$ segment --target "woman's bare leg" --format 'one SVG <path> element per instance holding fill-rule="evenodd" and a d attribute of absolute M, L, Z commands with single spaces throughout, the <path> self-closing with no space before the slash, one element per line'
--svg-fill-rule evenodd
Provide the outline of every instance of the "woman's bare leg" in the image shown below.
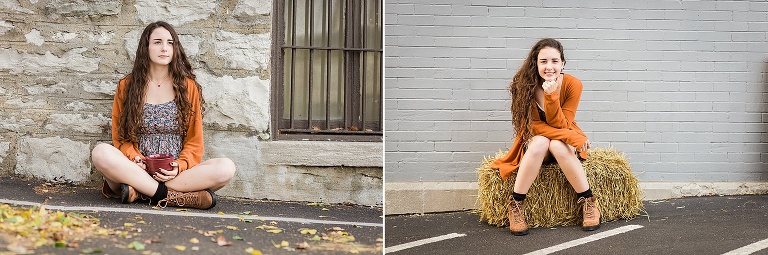
<path fill-rule="evenodd" d="M 185 192 L 198 191 L 206 189 L 210 189 L 214 191 L 218 190 L 226 185 L 234 176 L 236 169 L 235 164 L 229 158 L 214 158 L 203 162 L 181 173 L 175 178 L 165 183 L 168 188 L 178 191 Z"/>
<path fill-rule="evenodd" d="M 513 191 L 519 194 L 527 194 L 532 184 L 539 174 L 540 168 L 544 161 L 549 155 L 550 139 L 542 136 L 534 136 L 529 142 L 520 164 L 515 181 Z"/>
<path fill-rule="evenodd" d="M 587 180 L 586 174 L 580 161 L 575 154 L 575 149 L 571 146 L 559 140 L 552 140 L 548 148 L 557 161 L 564 174 L 569 182 L 577 193 L 583 192 L 589 189 L 589 184 Z"/>
<path fill-rule="evenodd" d="M 102 143 L 95 146 L 92 152 L 92 158 L 95 168 L 103 175 L 109 186 L 115 194 L 120 194 L 120 184 L 127 184 L 131 186 L 139 192 L 145 195 L 150 196 L 154 195 L 158 187 L 158 183 L 138 165 L 126 157 L 123 153 L 113 146 L 105 143 Z"/>

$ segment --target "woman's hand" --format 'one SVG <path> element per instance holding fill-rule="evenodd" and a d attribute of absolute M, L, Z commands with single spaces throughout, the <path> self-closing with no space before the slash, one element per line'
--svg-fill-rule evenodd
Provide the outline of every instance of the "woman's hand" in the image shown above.
<path fill-rule="evenodd" d="M 578 152 L 586 151 L 587 149 L 591 148 L 591 143 L 587 138 L 587 140 L 582 147 L 578 149 Z"/>
<path fill-rule="evenodd" d="M 175 162 L 171 162 L 172 170 L 168 170 L 161 168 L 158 171 L 153 177 L 156 180 L 160 182 L 165 182 L 169 181 L 173 179 L 177 176 L 179 172 L 178 163 Z"/>
<path fill-rule="evenodd" d="M 146 166 L 141 157 L 137 155 L 137 157 L 136 155 L 133 161 L 141 168 L 141 169 L 146 170 Z"/>
<path fill-rule="evenodd" d="M 545 94 L 549 95 L 553 93 L 559 89 L 562 84 L 562 74 L 559 75 L 554 78 L 556 79 L 546 81 L 542 84 L 542 88 L 543 88 Z"/>

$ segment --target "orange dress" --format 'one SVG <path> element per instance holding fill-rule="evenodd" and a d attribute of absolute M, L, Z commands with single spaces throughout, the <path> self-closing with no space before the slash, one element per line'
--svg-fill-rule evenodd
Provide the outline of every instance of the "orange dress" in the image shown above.
<path fill-rule="evenodd" d="M 182 149 L 176 162 L 179 168 L 179 173 L 193 167 L 201 162 L 204 150 L 203 137 L 203 131 L 201 106 L 199 102 L 199 93 L 194 81 L 190 79 L 186 79 L 187 91 L 187 95 L 194 113 L 188 124 L 186 137 L 184 137 L 182 144 Z M 134 142 L 123 142 L 119 141 L 118 129 L 121 113 L 123 109 L 123 102 L 127 93 L 127 78 L 120 80 L 115 94 L 112 111 L 112 135 L 113 145 L 117 148 L 128 158 L 132 161 L 136 156 L 140 156 L 143 160 L 145 155 L 141 155 L 138 144 Z"/>
<path fill-rule="evenodd" d="M 548 138 L 552 140 L 560 140 L 576 148 L 582 147 L 587 140 L 587 138 L 583 131 L 576 125 L 575 116 L 582 91 L 582 82 L 575 77 L 568 74 L 563 74 L 563 78 L 562 85 L 559 90 L 549 95 L 545 95 L 544 111 L 546 116 L 546 122 L 542 121 L 539 117 L 538 111 L 535 105 L 535 101 L 530 103 L 534 104 L 531 115 L 532 119 L 531 128 L 532 136 L 540 135 Z M 499 169 L 502 179 L 505 180 L 511 176 L 519 168 L 520 162 L 524 154 L 524 141 L 520 141 L 521 135 L 520 133 L 516 137 L 512 147 L 504 157 L 498 159 L 491 164 L 492 169 Z M 583 151 L 578 154 L 583 159 L 587 159 L 587 151 Z"/>

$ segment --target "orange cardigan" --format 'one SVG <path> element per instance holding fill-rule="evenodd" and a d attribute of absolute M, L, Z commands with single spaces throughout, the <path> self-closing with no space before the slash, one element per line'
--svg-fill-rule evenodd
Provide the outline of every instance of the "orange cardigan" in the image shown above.
<path fill-rule="evenodd" d="M 541 121 L 534 101 L 532 109 L 532 123 L 531 125 L 532 135 L 540 135 L 548 138 L 552 140 L 560 140 L 576 148 L 582 147 L 587 140 L 586 136 L 580 128 L 576 125 L 575 116 L 582 91 L 582 84 L 580 80 L 568 74 L 564 74 L 562 84 L 559 90 L 549 95 L 545 95 L 545 102 L 543 106 L 547 122 Z M 520 141 L 521 134 L 518 133 L 512 147 L 504 157 L 498 159 L 491 164 L 491 168 L 499 169 L 502 179 L 505 180 L 519 168 L 520 162 L 524 154 L 524 141 Z M 587 159 L 587 151 L 583 151 L 579 153 L 580 158 Z"/>
<path fill-rule="evenodd" d="M 182 150 L 179 155 L 179 158 L 174 161 L 178 163 L 180 172 L 195 166 L 201 162 L 204 150 L 201 106 L 199 102 L 199 93 L 194 81 L 190 79 L 186 79 L 188 97 L 194 110 L 194 115 L 187 128 L 187 133 L 182 145 Z M 112 111 L 112 135 L 113 145 L 117 148 L 127 157 L 132 161 L 137 155 L 144 159 L 144 155 L 139 152 L 138 144 L 131 142 L 119 142 L 118 127 L 120 116 L 123 108 L 123 104 L 127 91 L 127 78 L 121 79 L 115 94 Z"/>

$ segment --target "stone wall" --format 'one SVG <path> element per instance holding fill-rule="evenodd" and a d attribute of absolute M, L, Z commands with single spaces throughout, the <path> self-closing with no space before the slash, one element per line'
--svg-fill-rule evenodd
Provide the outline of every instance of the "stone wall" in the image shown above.
<path fill-rule="evenodd" d="M 207 102 L 204 119 L 206 152 L 204 159 L 216 157 L 231 157 L 239 167 L 233 184 L 218 192 L 224 195 L 257 198 L 335 202 L 347 201 L 371 205 L 382 204 L 382 160 L 342 168 L 342 164 L 328 164 L 321 167 L 311 167 L 300 164 L 270 164 L 262 162 L 262 145 L 272 143 L 270 135 L 270 57 L 272 18 L 272 2 L 268 0 L 180 1 L 114 0 L 5 0 L 0 3 L 0 174 L 28 176 L 59 182 L 95 184 L 100 176 L 92 167 L 89 152 L 98 142 L 110 142 L 110 112 L 117 81 L 130 72 L 140 33 L 146 24 L 162 19 L 174 25 L 197 76 Z M 330 189 L 324 188 L 327 183 L 335 183 L 340 178 L 349 182 Z M 367 146 L 368 154 L 377 152 L 376 146 Z M 316 146 L 323 143 L 307 142 Z"/>

